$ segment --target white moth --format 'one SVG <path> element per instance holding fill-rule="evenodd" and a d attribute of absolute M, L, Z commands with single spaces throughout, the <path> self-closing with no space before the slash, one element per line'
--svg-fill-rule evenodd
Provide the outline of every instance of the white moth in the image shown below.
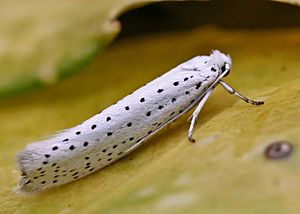
<path fill-rule="evenodd" d="M 17 161 L 22 174 L 20 184 L 17 190 L 21 192 L 37 192 L 45 189 L 74 181 L 102 168 L 121 158 L 139 146 L 147 139 L 165 126 L 179 117 L 192 108 L 195 104 L 199 103 L 192 115 L 190 128 L 188 134 L 188 139 L 193 143 L 192 132 L 196 119 L 201 109 L 215 87 L 219 84 L 223 86 L 228 92 L 237 96 L 243 100 L 254 105 L 259 105 L 264 103 L 250 100 L 239 94 L 227 84 L 220 79 L 229 74 L 232 62 L 230 56 L 224 54 L 216 50 L 212 52 L 209 56 L 197 56 L 183 63 L 132 93 L 113 105 L 75 127 L 66 130 L 49 139 L 36 143 L 29 144 L 23 151 L 18 154 Z"/>

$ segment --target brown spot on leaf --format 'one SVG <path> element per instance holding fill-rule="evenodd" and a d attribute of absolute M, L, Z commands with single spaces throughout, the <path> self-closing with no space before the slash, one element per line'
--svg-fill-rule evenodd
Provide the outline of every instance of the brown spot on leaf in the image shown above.
<path fill-rule="evenodd" d="M 281 141 L 277 141 L 272 143 L 266 147 L 265 152 L 265 157 L 269 159 L 280 159 L 288 157 L 292 152 L 293 150 L 293 146 L 288 142 L 283 140 Z"/>

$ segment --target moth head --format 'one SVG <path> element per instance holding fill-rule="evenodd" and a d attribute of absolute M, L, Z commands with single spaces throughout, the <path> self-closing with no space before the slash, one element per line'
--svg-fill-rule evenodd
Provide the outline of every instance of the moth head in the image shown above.
<path fill-rule="evenodd" d="M 232 65 L 232 61 L 230 56 L 228 55 L 226 55 L 217 50 L 213 50 L 210 56 L 216 63 L 221 69 L 220 71 L 220 75 L 224 73 L 224 72 L 227 73 L 223 76 L 227 76 L 230 72 L 231 67 Z"/>

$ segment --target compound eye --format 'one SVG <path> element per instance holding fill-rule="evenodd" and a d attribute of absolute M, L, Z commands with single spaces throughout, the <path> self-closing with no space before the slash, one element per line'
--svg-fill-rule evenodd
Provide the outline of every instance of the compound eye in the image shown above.
<path fill-rule="evenodd" d="M 222 73 L 226 71 L 227 70 L 228 70 L 227 73 L 223 76 L 225 77 L 230 73 L 230 69 L 227 68 L 229 67 L 226 63 L 221 67 Z"/>
<path fill-rule="evenodd" d="M 225 72 L 226 68 L 226 64 L 225 64 L 221 67 L 222 73 Z"/>

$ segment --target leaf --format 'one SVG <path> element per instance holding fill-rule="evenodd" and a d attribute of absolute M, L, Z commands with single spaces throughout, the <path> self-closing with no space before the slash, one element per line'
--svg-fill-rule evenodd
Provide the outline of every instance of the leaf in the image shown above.
<path fill-rule="evenodd" d="M 201 28 L 187 33 L 175 33 L 155 34 L 118 42 L 102 56 L 97 58 L 81 73 L 53 87 L 24 96 L 0 101 L 0 124 L 1 128 L 0 161 L 0 210 L 5 213 L 188 213 L 292 213 L 299 210 L 300 206 L 297 201 L 300 190 L 299 116 L 300 100 L 299 56 L 300 30 L 230 30 L 211 28 Z M 36 195 L 24 196 L 17 195 L 11 190 L 17 185 L 19 174 L 12 161 L 16 153 L 29 143 L 46 137 L 58 130 L 76 125 L 178 64 L 198 54 L 208 54 L 213 48 L 229 53 L 233 59 L 233 70 L 225 80 L 241 93 L 250 98 L 266 101 L 264 106 L 252 106 L 230 95 L 220 87 L 215 90 L 201 113 L 193 135 L 198 141 L 194 144 L 187 141 L 187 131 L 189 125 L 186 121 L 188 114 L 163 130 L 136 151 L 112 165 L 81 180 Z M 288 140 L 295 148 L 290 157 L 277 161 L 266 159 L 264 155 L 265 147 L 276 140 Z"/>
<path fill-rule="evenodd" d="M 3 0 L 0 4 L 0 65 L 1 69 L 0 76 L 0 97 L 8 96 L 13 94 L 17 94 L 25 90 L 37 88 L 54 83 L 82 69 L 85 65 L 108 45 L 120 30 L 120 24 L 115 19 L 119 13 L 127 9 L 145 4 L 143 1 L 131 0 L 127 1 L 123 0 L 119 0 L 101 1 L 97 0 L 87 1 L 79 0 L 70 2 L 66 1 L 54 2 L 49 0 L 45 1 L 17 1 Z"/>
<path fill-rule="evenodd" d="M 292 4 L 300 6 L 300 1 L 298 0 L 272 0 L 274 1 L 281 2 L 285 3 Z"/>

